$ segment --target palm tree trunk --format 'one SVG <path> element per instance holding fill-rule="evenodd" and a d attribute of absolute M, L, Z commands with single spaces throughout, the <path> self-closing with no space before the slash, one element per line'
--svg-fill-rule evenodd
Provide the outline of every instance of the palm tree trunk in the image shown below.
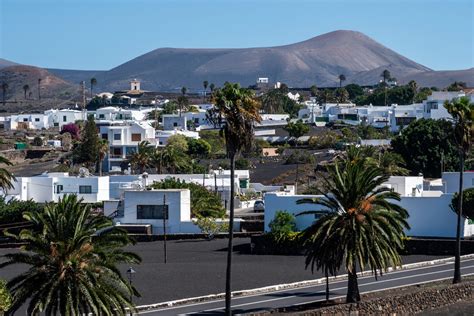
<path fill-rule="evenodd" d="M 102 168 L 103 170 L 102 165 L 103 160 L 101 159 L 99 159 L 99 167 L 98 165 L 99 169 L 99 176 L 102 176 Z"/>
<path fill-rule="evenodd" d="M 346 299 L 346 303 L 355 303 L 360 301 L 360 295 L 359 291 L 356 267 L 355 264 L 352 268 L 352 271 L 348 272 L 348 289 Z"/>
<path fill-rule="evenodd" d="M 456 235 L 455 258 L 454 274 L 453 283 L 461 283 L 461 261 L 460 257 L 461 253 L 461 221 L 462 217 L 463 183 L 464 159 L 464 153 L 460 149 L 460 171 L 459 188 L 458 199 L 459 197 L 458 204 L 457 224 Z"/>
<path fill-rule="evenodd" d="M 230 203 L 229 226 L 229 234 L 227 254 L 226 284 L 225 301 L 225 315 L 232 316 L 231 303 L 231 267 L 232 263 L 233 241 L 233 235 L 234 213 L 234 192 L 235 188 L 234 185 L 235 163 L 235 154 L 231 154 L 230 159 Z"/>

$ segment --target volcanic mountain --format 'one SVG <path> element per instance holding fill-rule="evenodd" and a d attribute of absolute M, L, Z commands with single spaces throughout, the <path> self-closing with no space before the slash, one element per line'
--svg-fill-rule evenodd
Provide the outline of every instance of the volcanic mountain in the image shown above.
<path fill-rule="evenodd" d="M 244 86 L 254 84 L 257 77 L 269 77 L 271 81 L 280 81 L 295 87 L 307 87 L 313 84 L 320 86 L 329 86 L 337 84 L 339 75 L 343 74 L 347 77 L 375 69 L 398 68 L 404 75 L 428 71 L 430 69 L 398 54 L 361 33 L 352 31 L 335 31 L 301 42 L 289 45 L 272 47 L 233 49 L 203 49 L 159 48 L 105 72 L 96 75 L 100 87 L 110 90 L 118 90 L 127 87 L 130 79 L 136 78 L 142 81 L 142 87 L 149 90 L 171 89 L 183 86 L 194 89 L 200 89 L 204 80 L 220 85 L 226 81 L 240 82 Z M 374 83 L 378 82 L 381 73 L 376 73 L 369 79 Z"/>

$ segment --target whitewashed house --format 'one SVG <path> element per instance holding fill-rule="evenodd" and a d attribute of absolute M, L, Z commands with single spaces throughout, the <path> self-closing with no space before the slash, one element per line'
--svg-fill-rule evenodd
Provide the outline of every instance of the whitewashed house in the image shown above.
<path fill-rule="evenodd" d="M 423 177 L 391 177 L 384 185 L 392 189 L 401 195 L 401 201 L 397 203 L 407 210 L 409 214 L 408 222 L 411 228 L 405 232 L 408 236 L 425 237 L 455 237 L 456 233 L 456 229 L 457 215 L 451 210 L 450 206 L 454 193 L 457 192 L 458 173 L 443 173 L 443 191 L 437 190 L 424 190 L 423 181 Z M 269 231 L 269 224 L 273 219 L 277 211 L 285 211 L 295 215 L 305 211 L 310 211 L 323 210 L 323 207 L 315 204 L 297 204 L 296 201 L 306 198 L 313 198 L 318 196 L 312 195 L 296 195 L 285 192 L 274 192 L 265 194 L 265 231 Z M 308 214 L 296 217 L 297 230 L 303 230 L 317 220 L 318 216 Z M 461 235 L 467 237 L 474 235 L 474 222 L 464 219 L 462 228 Z M 464 172 L 465 177 L 464 188 L 474 187 L 474 172 Z"/>
<path fill-rule="evenodd" d="M 103 163 L 104 170 L 113 171 L 120 171 L 122 163 L 129 158 L 132 154 L 138 150 L 139 143 L 143 141 L 148 141 L 152 146 L 156 146 L 155 135 L 155 129 L 146 122 L 138 122 L 134 121 L 123 123 L 116 123 L 108 121 L 109 122 L 101 122 L 97 124 L 99 129 L 100 137 L 107 140 L 109 145 L 109 152 Z"/>
<path fill-rule="evenodd" d="M 48 202 L 56 202 L 61 198 L 68 194 L 74 194 L 83 199 L 84 203 L 94 203 L 109 200 L 109 176 L 104 176 L 100 177 L 96 176 L 71 176 L 67 173 L 49 173 L 31 177 L 17 177 L 13 184 L 13 189 L 7 190 L 5 195 L 7 200 L 12 199 L 17 199 L 22 201 L 31 200 L 41 203 Z"/>

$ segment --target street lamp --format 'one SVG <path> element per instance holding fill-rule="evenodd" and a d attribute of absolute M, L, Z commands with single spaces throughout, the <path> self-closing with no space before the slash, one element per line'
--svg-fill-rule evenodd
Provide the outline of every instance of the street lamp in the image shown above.
<path fill-rule="evenodd" d="M 137 273 L 136 272 L 132 267 L 129 267 L 126 272 L 127 273 L 130 287 L 130 302 L 133 307 L 133 287 L 132 282 L 133 274 Z M 132 316 L 132 311 L 131 314 Z"/>

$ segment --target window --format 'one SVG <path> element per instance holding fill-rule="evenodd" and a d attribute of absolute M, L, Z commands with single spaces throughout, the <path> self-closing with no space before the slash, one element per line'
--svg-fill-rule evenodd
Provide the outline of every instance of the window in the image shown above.
<path fill-rule="evenodd" d="M 132 133 L 131 137 L 132 141 L 139 141 L 137 142 L 141 141 L 141 134 L 137 133 Z"/>
<path fill-rule="evenodd" d="M 104 119 L 105 117 L 105 115 L 103 114 L 99 114 L 99 119 Z"/>
<path fill-rule="evenodd" d="M 160 219 L 162 220 L 164 215 L 167 217 L 164 219 L 169 219 L 168 205 L 137 205 L 137 219 Z"/>
<path fill-rule="evenodd" d="M 114 140 L 121 140 L 121 134 L 114 134 Z"/>
<path fill-rule="evenodd" d="M 107 140 L 108 139 L 108 135 L 105 133 L 103 134 L 101 134 L 101 138 Z"/>
<path fill-rule="evenodd" d="M 62 192 L 63 190 L 63 185 L 57 185 L 56 188 L 56 193 L 58 194 Z"/>
<path fill-rule="evenodd" d="M 35 122 L 39 122 L 41 120 L 39 118 L 35 118 Z"/>
<path fill-rule="evenodd" d="M 89 185 L 80 185 L 79 188 L 79 193 L 82 194 L 91 194 L 92 192 L 92 187 Z"/>
<path fill-rule="evenodd" d="M 23 122 L 28 122 L 28 118 L 23 118 Z"/>
<path fill-rule="evenodd" d="M 63 122 L 67 122 L 67 116 L 63 116 Z"/>
<path fill-rule="evenodd" d="M 55 127 L 58 127 L 59 125 L 59 123 L 53 123 L 54 128 Z"/>
<path fill-rule="evenodd" d="M 176 123 L 175 121 L 173 124 L 174 127 L 177 127 L 178 125 L 177 121 Z"/>

